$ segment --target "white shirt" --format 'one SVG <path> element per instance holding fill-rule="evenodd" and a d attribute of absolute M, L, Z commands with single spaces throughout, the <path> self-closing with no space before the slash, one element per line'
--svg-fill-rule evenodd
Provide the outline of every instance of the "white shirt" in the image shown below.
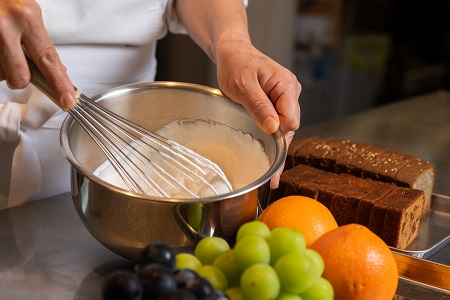
<path fill-rule="evenodd" d="M 73 83 L 87 95 L 91 96 L 113 87 L 136 82 L 148 82 L 154 80 L 156 69 L 155 53 L 157 40 L 165 36 L 168 30 L 178 33 L 184 32 L 173 11 L 173 0 L 37 0 L 41 7 L 44 22 Z M 16 91 L 9 90 L 3 81 L 0 85 L 0 209 L 13 206 L 65 192 L 70 190 L 70 166 L 63 154 L 59 144 L 59 130 L 65 115 L 60 109 L 31 85 L 24 90 Z"/>

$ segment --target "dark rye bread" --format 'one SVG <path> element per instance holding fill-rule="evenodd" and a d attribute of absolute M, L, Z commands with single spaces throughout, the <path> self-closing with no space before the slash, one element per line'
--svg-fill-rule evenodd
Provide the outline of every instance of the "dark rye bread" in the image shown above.
<path fill-rule="evenodd" d="M 347 173 L 358 177 L 371 179 L 396 184 L 394 185 L 418 189 L 424 191 L 425 195 L 425 199 L 424 212 L 429 211 L 431 203 L 431 197 L 434 184 L 435 166 L 431 163 L 420 158 L 394 150 L 382 147 L 340 139 L 326 138 L 316 136 L 293 141 L 293 148 L 290 152 L 289 160 L 291 161 L 291 167 L 301 164 L 307 164 L 323 170 L 339 173 Z"/>
<path fill-rule="evenodd" d="M 347 204 L 345 208 L 344 219 L 342 224 L 345 225 L 345 224 L 356 223 L 357 210 L 360 202 L 362 201 L 362 199 L 378 187 L 377 182 L 370 179 L 367 179 L 358 189 L 354 190 L 348 192 L 347 197 Z"/>
<path fill-rule="evenodd" d="M 317 200 L 326 206 L 331 212 L 331 208 L 334 195 L 338 193 L 347 189 L 346 187 L 350 184 L 352 180 L 360 179 L 348 174 L 339 174 L 333 181 L 328 184 L 323 186 L 319 189 L 318 196 Z"/>
<path fill-rule="evenodd" d="M 316 136 L 313 137 L 300 139 L 292 141 L 288 149 L 286 158 L 285 163 L 285 170 L 291 169 L 293 167 L 300 164 L 308 164 L 307 162 L 303 160 L 305 156 L 303 153 L 297 153 L 297 151 L 304 150 L 310 143 L 314 143 L 315 140 L 322 140 L 320 137 Z"/>
<path fill-rule="evenodd" d="M 396 245 L 396 248 L 402 249 L 408 246 L 418 234 L 419 225 L 424 203 L 424 191 L 401 187 L 395 187 L 392 192 L 387 195 L 382 199 L 376 202 L 373 207 L 370 216 L 368 228 L 383 239 L 389 245 Z"/>
<path fill-rule="evenodd" d="M 365 225 L 370 229 L 374 228 L 382 239 L 385 235 L 385 242 L 390 246 L 402 249 L 408 246 L 417 235 L 423 206 L 423 195 L 422 191 L 397 186 L 383 182 L 370 179 L 364 179 L 345 173 L 338 174 L 321 170 L 307 165 L 299 165 L 285 171 L 281 175 L 279 188 L 271 196 L 270 202 L 276 201 L 282 197 L 290 195 L 300 195 L 315 198 L 330 209 L 339 225 L 350 223 L 359 223 Z"/>
<path fill-rule="evenodd" d="M 376 202 L 382 199 L 390 193 L 391 193 L 395 186 L 395 185 L 373 180 L 375 181 L 372 181 L 376 184 L 376 188 L 374 189 L 366 195 L 362 197 L 360 202 L 359 202 L 356 214 L 356 218 L 355 222 L 368 227 L 371 215 L 372 209 Z"/>
<path fill-rule="evenodd" d="M 329 172 L 324 172 L 326 173 L 315 180 L 311 182 L 304 184 L 301 191 L 301 195 L 312 198 L 317 200 L 319 197 L 319 192 L 321 187 L 326 186 L 334 182 L 338 174 Z"/>
<path fill-rule="evenodd" d="M 403 189 L 403 194 L 399 196 L 396 200 L 392 202 L 386 212 L 384 219 L 382 238 L 388 245 L 397 245 L 396 247 L 400 249 L 404 249 L 409 246 L 418 234 L 421 215 L 425 201 L 424 195 L 423 191 L 414 189 Z M 419 200 L 413 200 L 415 199 L 421 199 Z"/>
<path fill-rule="evenodd" d="M 330 210 L 339 225 L 344 225 L 344 220 L 346 211 L 349 204 L 349 195 L 353 194 L 363 186 L 368 179 L 364 179 L 352 176 L 353 178 L 349 183 L 344 186 L 341 186 L 341 188 L 333 194 L 332 201 L 331 200 Z M 352 175 L 347 175 L 350 176 Z"/>
<path fill-rule="evenodd" d="M 269 198 L 269 203 L 273 202 L 285 196 L 292 195 L 300 195 L 301 190 L 303 185 L 308 184 L 314 181 L 321 176 L 327 173 L 327 172 L 313 168 L 307 165 L 302 165 L 297 166 L 294 168 L 284 171 L 281 175 L 278 188 L 271 190 Z"/>

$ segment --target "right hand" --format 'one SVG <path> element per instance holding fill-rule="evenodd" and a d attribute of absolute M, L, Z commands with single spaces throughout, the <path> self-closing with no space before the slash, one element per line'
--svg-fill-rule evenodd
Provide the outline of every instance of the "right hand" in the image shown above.
<path fill-rule="evenodd" d="M 12 89 L 23 89 L 30 83 L 30 73 L 22 47 L 23 46 L 42 73 L 52 90 L 57 104 L 64 109 L 69 109 L 76 105 L 76 98 L 73 85 L 66 73 L 66 68 L 61 62 L 54 46 L 45 28 L 42 18 L 40 6 L 33 0 L 0 0 L 0 81 L 6 80 L 8 87 Z"/>

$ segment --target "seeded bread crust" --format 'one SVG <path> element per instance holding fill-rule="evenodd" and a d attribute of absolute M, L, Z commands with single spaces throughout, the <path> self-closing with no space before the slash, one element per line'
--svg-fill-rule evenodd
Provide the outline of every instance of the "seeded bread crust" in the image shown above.
<path fill-rule="evenodd" d="M 338 173 L 347 173 L 358 177 L 391 183 L 396 185 L 420 190 L 424 191 L 425 196 L 424 213 L 430 210 L 431 202 L 431 198 L 434 185 L 435 170 L 435 166 L 431 163 L 420 158 L 394 150 L 382 147 L 340 139 L 324 138 L 316 136 L 294 141 L 288 157 L 290 162 L 289 166 L 293 167 L 299 164 L 306 164 L 327 171 Z"/>

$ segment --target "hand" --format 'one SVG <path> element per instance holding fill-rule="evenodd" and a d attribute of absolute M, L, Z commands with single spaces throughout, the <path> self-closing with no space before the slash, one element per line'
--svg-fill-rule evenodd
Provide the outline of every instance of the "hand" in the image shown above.
<path fill-rule="evenodd" d="M 224 94 L 233 100 L 243 105 L 261 129 L 270 135 L 279 129 L 284 135 L 287 145 L 291 144 L 295 131 L 300 127 L 300 107 L 298 99 L 301 92 L 301 86 L 294 74 L 259 51 L 246 41 L 241 42 L 230 42 L 221 46 L 216 53 L 216 61 L 218 72 L 219 85 Z M 271 180 L 271 188 L 277 188 L 283 167 L 278 172 Z"/>
<path fill-rule="evenodd" d="M 40 7 L 34 0 L 1 0 L 0 6 L 0 81 L 6 80 L 8 87 L 12 89 L 23 89 L 30 83 L 30 73 L 22 46 L 26 49 L 30 57 L 36 64 L 48 82 L 53 91 L 57 104 L 64 109 L 68 109 L 72 107 L 76 104 L 76 98 L 73 86 L 66 73 L 66 69 L 60 60 L 55 48 L 50 39 L 43 23 Z"/>

